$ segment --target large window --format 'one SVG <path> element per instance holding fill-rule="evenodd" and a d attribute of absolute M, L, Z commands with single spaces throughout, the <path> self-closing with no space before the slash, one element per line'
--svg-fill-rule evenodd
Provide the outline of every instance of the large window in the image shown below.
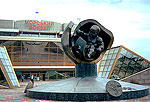
<path fill-rule="evenodd" d="M 13 32 L 0 32 L 0 36 L 17 36 L 18 34 L 19 33 Z"/>
<path fill-rule="evenodd" d="M 98 76 L 103 78 L 107 78 L 110 72 L 115 59 L 118 51 L 120 49 L 118 48 L 112 48 L 114 49 L 107 50 L 105 54 L 102 59 L 100 67 L 99 74 Z"/>
<path fill-rule="evenodd" d="M 59 42 L 41 42 L 25 41 L 6 41 L 1 43 L 3 46 L 6 42 L 7 43 L 7 49 L 12 62 L 13 63 L 33 63 L 37 64 L 36 63 L 40 64 L 42 63 L 49 64 L 53 64 L 55 67 L 54 63 L 56 63 L 56 65 L 59 65 L 59 63 L 62 65 L 66 63 L 72 63 L 72 62 L 65 54 L 61 46 L 61 43 Z"/>

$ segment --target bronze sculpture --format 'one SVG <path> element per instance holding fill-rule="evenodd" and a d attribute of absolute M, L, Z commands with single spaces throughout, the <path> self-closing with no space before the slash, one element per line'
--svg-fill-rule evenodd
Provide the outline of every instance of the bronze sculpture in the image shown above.
<path fill-rule="evenodd" d="M 79 23 L 75 30 L 73 34 L 71 34 L 71 30 L 74 24 L 71 22 L 69 23 L 64 32 L 61 39 L 62 43 L 62 47 L 67 56 L 76 64 L 75 69 L 76 67 L 75 74 L 76 77 L 97 76 L 97 67 L 96 63 L 102 58 L 106 50 L 111 48 L 114 38 L 112 33 L 95 20 L 91 19 L 87 19 Z"/>
<path fill-rule="evenodd" d="M 96 20 L 90 19 L 88 19 L 81 22 L 80 22 L 74 31 L 73 35 L 71 35 L 71 29 L 73 26 L 74 25 L 73 22 L 70 22 L 66 28 L 62 36 L 62 46 L 66 54 L 71 60 L 77 64 L 77 63 L 90 64 L 94 64 L 98 62 L 102 57 L 107 49 L 110 49 L 114 39 L 113 34 L 108 30 L 104 27 L 98 22 Z"/>
<path fill-rule="evenodd" d="M 96 55 L 102 52 L 104 48 L 104 43 L 101 37 L 97 35 L 99 34 L 101 29 L 96 25 L 95 25 L 91 26 L 91 27 L 88 33 L 83 32 L 85 31 L 77 30 L 76 33 L 73 34 L 73 37 L 77 37 L 78 38 L 76 42 L 75 43 L 75 44 L 72 48 L 73 51 L 75 55 L 79 57 L 80 59 L 84 60 L 84 59 L 88 61 L 93 60 L 96 58 Z M 78 46 L 78 41 L 81 40 L 85 40 L 80 42 L 86 42 L 85 49 L 83 50 L 81 50 L 81 46 L 79 44 Z M 83 53 L 82 57 L 83 56 L 82 58 L 80 54 Z"/>
<path fill-rule="evenodd" d="M 96 63 L 102 58 L 107 49 L 110 49 L 114 39 L 112 33 L 95 20 L 91 19 L 81 21 L 75 29 L 73 34 L 71 34 L 71 30 L 73 26 L 73 22 L 70 22 L 66 28 L 62 36 L 62 46 L 64 51 L 69 58 L 76 64 L 75 67 L 75 77 L 73 78 L 63 80 L 50 83 L 36 87 L 32 89 L 27 90 L 27 96 L 32 97 L 30 98 L 46 99 L 60 101 L 105 101 L 116 100 L 129 99 L 136 98 L 148 95 L 148 91 L 149 89 L 142 86 L 132 85 L 128 83 L 107 79 L 97 77 L 97 67 Z M 136 87 L 137 91 L 127 91 L 122 89 L 125 89 L 130 86 L 132 88 Z"/>

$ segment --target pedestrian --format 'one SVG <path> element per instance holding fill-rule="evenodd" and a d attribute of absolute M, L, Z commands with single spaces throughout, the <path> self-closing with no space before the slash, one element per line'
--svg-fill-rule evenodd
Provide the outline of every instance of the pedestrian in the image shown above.
<path fill-rule="evenodd" d="M 37 81 L 39 81 L 39 76 L 37 76 Z"/>
<path fill-rule="evenodd" d="M 32 84 L 33 83 L 34 85 L 34 80 L 35 78 L 33 74 L 31 77 Z"/>
<path fill-rule="evenodd" d="M 22 83 L 24 80 L 24 76 L 22 74 Z"/>

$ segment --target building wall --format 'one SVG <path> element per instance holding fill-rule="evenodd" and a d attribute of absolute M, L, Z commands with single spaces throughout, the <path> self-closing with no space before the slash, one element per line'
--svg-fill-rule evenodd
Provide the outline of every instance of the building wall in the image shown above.
<path fill-rule="evenodd" d="M 39 42 L 31 41 L 12 41 L 2 40 L 1 39 L 0 44 L 6 46 L 8 52 L 12 61 L 13 65 L 25 65 L 26 63 L 34 65 L 36 64 L 39 65 L 57 65 L 57 66 L 61 65 L 65 66 L 66 64 L 71 66 L 75 64 L 64 54 L 64 53 L 61 47 L 61 46 L 60 42 L 45 42 L 37 41 Z M 60 38 L 60 34 L 59 33 L 64 29 L 61 23 L 51 21 L 41 20 L 42 21 L 34 20 L 19 20 L 15 21 L 11 20 L 0 20 L 0 29 L 2 29 L 0 33 L 0 36 L 14 36 L 29 37 L 33 37 L 52 38 Z M 17 32 L 13 32 L 12 29 L 18 29 L 19 31 Z M 48 30 L 47 28 L 48 26 Z"/>
<path fill-rule="evenodd" d="M 18 79 L 21 79 L 21 75 L 25 77 L 25 79 L 29 79 L 32 74 L 36 77 L 40 77 L 40 80 L 62 79 L 67 78 L 74 77 L 74 67 L 72 66 L 76 65 L 67 57 L 62 48 L 59 40 L 57 43 L 56 39 L 53 43 L 51 40 L 42 41 L 39 39 L 35 41 L 35 37 L 39 37 L 43 39 L 52 38 L 60 39 L 62 33 L 64 28 L 63 24 L 57 22 L 42 20 L 41 21 L 35 20 L 20 20 L 16 21 L 10 20 L 0 20 L 0 37 L 1 35 L 0 45 L 6 46 L 7 50 L 13 66 L 15 66 L 16 76 L 17 74 Z M 25 38 L 29 37 L 33 39 L 34 40 L 27 41 L 20 39 L 20 40 L 17 37 Z M 8 36 L 12 36 L 13 38 L 17 38 L 17 39 L 14 40 L 11 38 L 11 41 Z M 76 26 L 76 24 L 73 28 L 73 30 Z M 1 39 L 4 38 L 5 37 L 6 39 Z"/>
<path fill-rule="evenodd" d="M 19 29 L 21 31 L 36 32 L 46 32 L 53 33 L 57 33 L 61 31 L 62 31 L 62 24 L 60 23 L 55 22 L 51 21 L 47 21 L 43 20 L 40 21 L 36 20 L 18 20 L 20 21 L 16 21 L 15 24 L 15 29 Z"/>
<path fill-rule="evenodd" d="M 144 70 L 132 75 L 133 76 L 130 76 L 126 78 L 122 79 L 122 81 L 129 82 L 138 83 L 144 85 L 145 84 L 146 85 L 150 85 L 150 68 L 149 68 L 145 70 Z"/>
<path fill-rule="evenodd" d="M 12 20 L 0 20 L 0 28 L 11 29 L 15 28 L 14 27 L 14 21 Z"/>

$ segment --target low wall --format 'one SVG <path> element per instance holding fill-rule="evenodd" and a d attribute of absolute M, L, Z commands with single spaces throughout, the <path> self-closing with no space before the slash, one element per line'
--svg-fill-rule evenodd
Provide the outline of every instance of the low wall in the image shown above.
<path fill-rule="evenodd" d="M 138 83 L 142 85 L 150 85 L 150 68 L 148 68 L 144 70 L 132 75 L 121 80 L 122 81 L 136 83 Z"/>

